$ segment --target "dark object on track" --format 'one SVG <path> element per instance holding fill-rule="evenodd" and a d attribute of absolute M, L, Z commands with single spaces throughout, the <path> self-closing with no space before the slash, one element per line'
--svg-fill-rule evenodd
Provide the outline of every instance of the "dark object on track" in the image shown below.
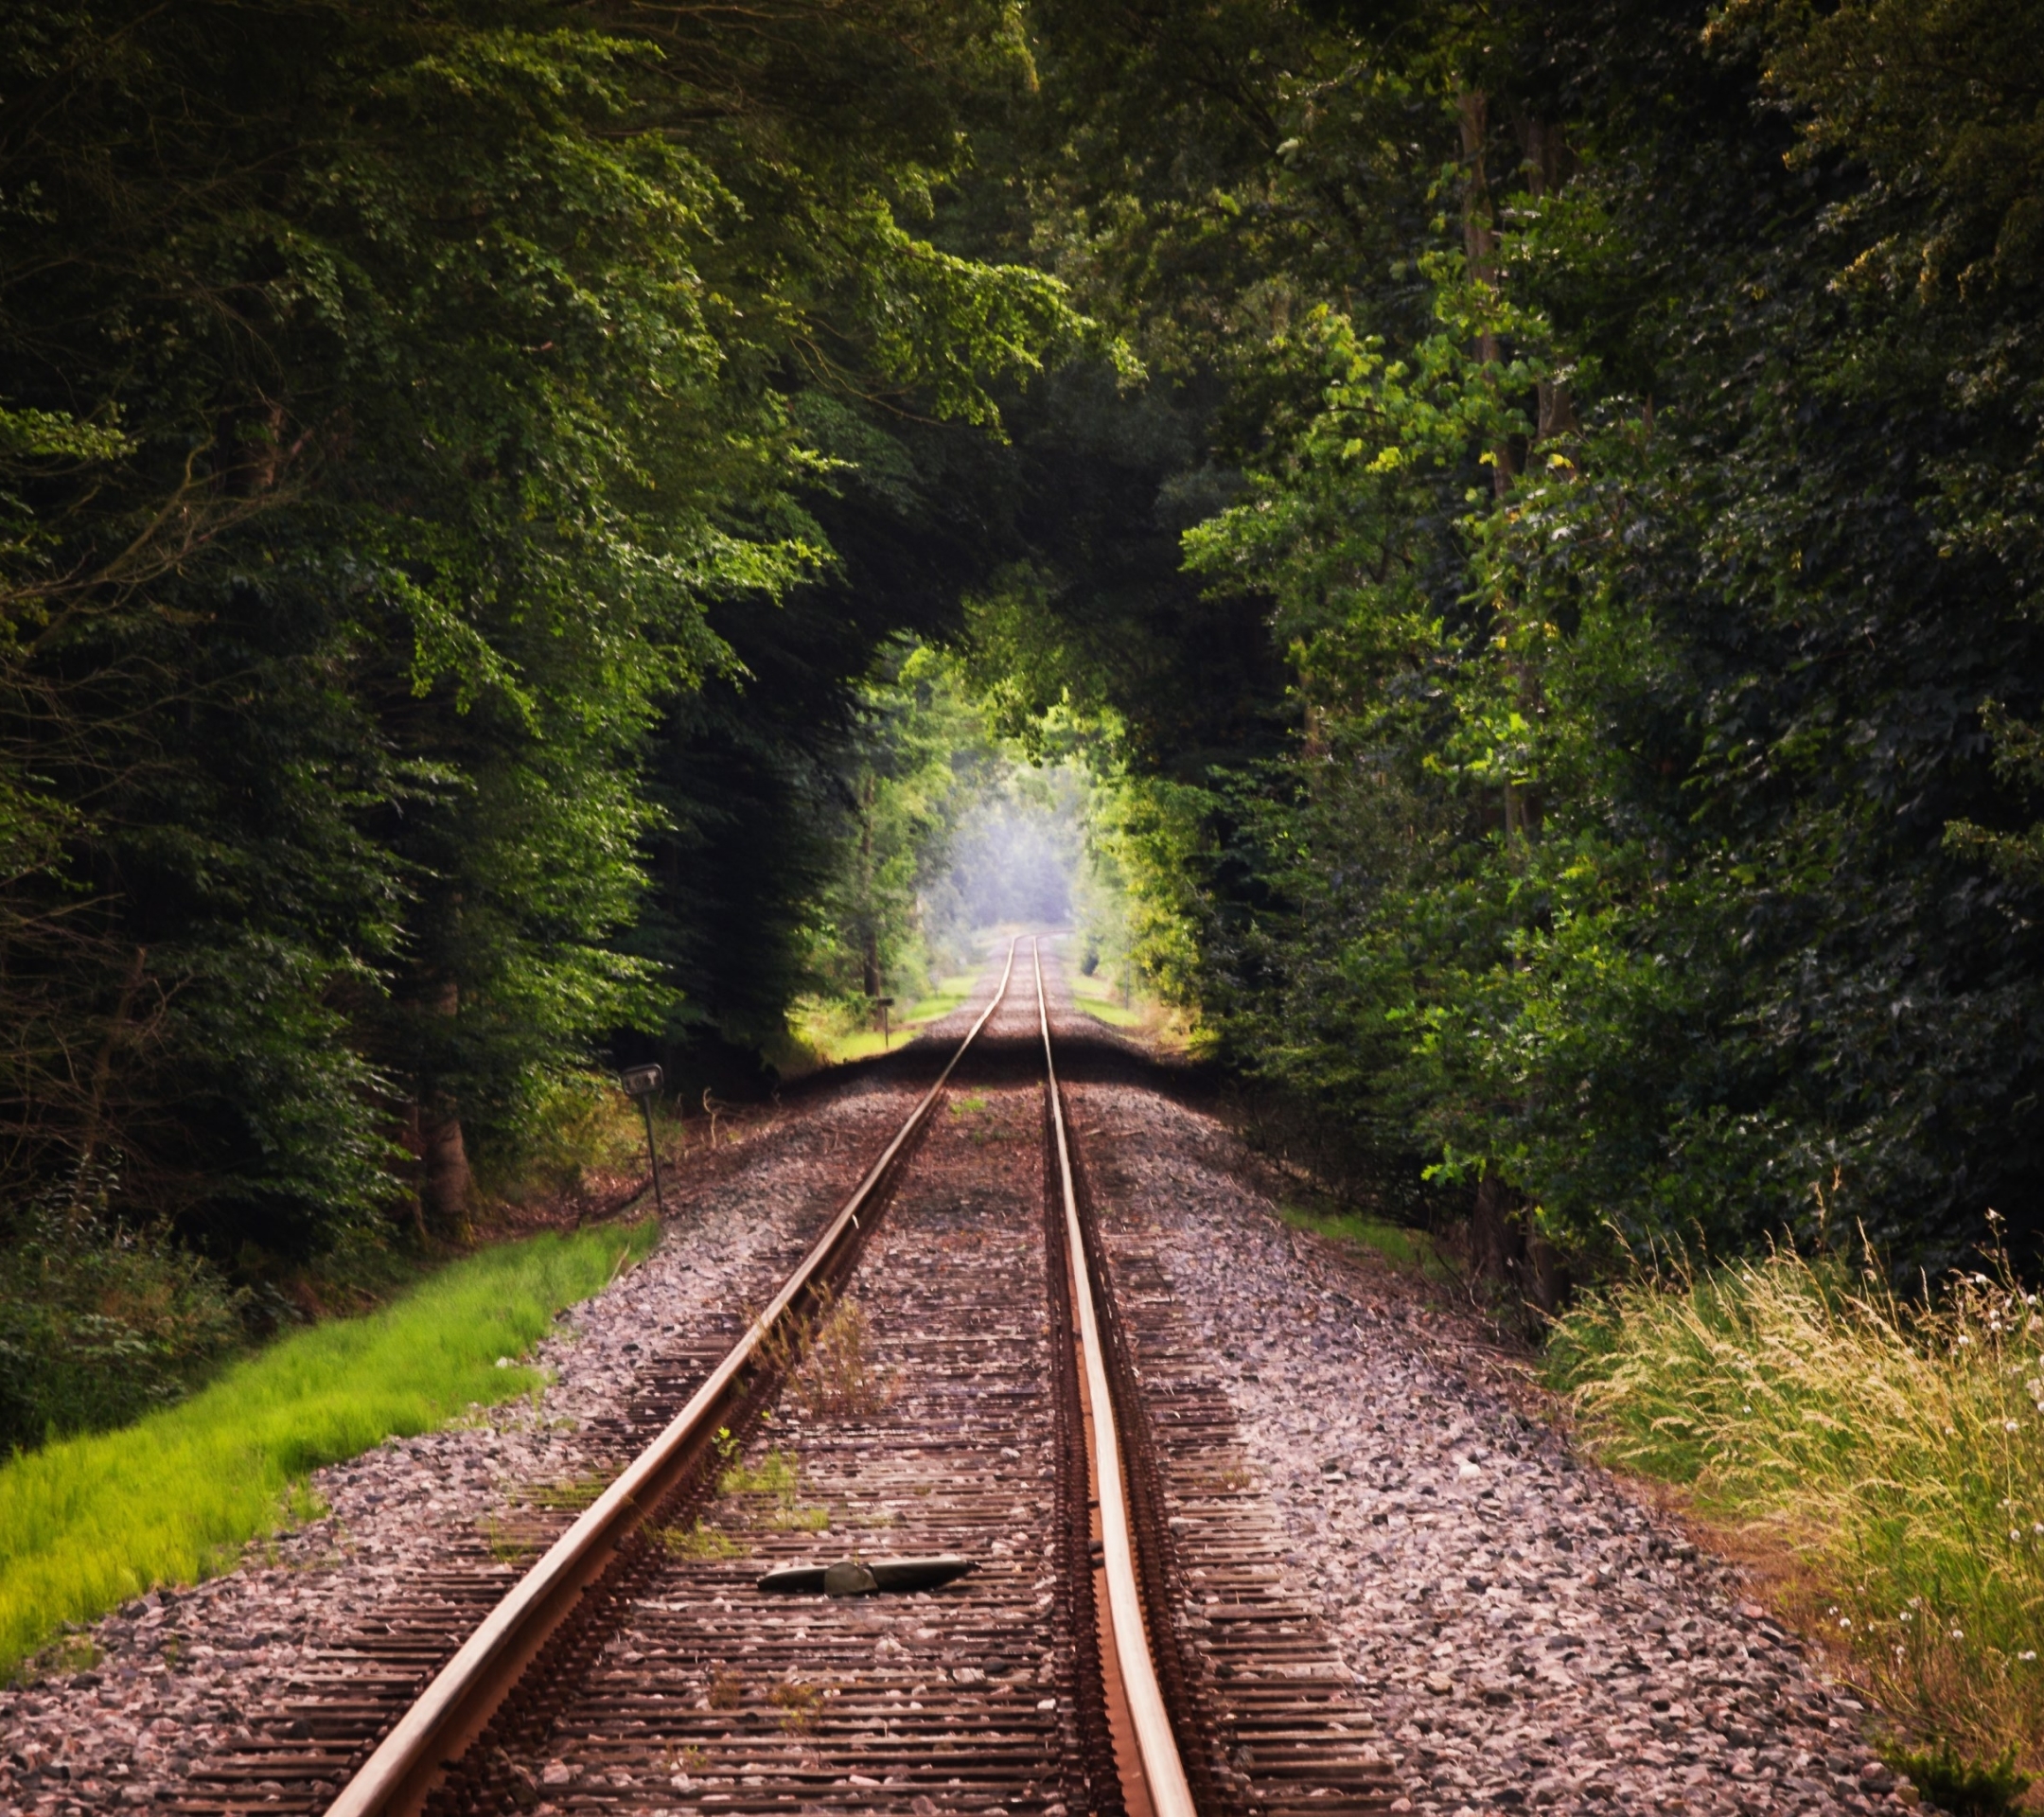
<path fill-rule="evenodd" d="M 847 1596 L 934 1590 L 975 1570 L 976 1561 L 954 1553 L 920 1557 L 843 1561 L 828 1566 L 787 1566 L 767 1573 L 757 1581 L 759 1591 L 781 1594 Z"/>

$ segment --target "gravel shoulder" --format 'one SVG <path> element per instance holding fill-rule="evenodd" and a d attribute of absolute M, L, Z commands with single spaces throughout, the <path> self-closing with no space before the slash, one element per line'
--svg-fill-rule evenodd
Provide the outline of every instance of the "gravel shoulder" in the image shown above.
<path fill-rule="evenodd" d="M 1397 1808 L 1443 1813 L 1505 1808 L 1763 1812 L 1904 1809 L 1917 1801 L 1867 1747 L 1861 1701 L 1827 1677 L 1753 1600 L 1736 1568 L 1708 1555 L 1513 1402 L 1479 1327 L 1431 1308 L 1416 1283 L 1286 1227 L 1268 1200 L 1242 1183 L 1255 1171 L 1216 1121 L 1143 1089 L 1097 1084 L 1076 1091 L 1077 1120 L 1108 1230 L 1141 1231 L 1214 1351 L 1250 1453 L 1287 1537 L 1297 1595 L 1319 1609 L 1390 1745 L 1406 1791 Z"/>

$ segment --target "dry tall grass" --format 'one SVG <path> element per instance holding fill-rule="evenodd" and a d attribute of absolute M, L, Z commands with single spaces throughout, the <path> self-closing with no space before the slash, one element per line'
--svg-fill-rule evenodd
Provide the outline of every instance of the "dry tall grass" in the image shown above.
<path fill-rule="evenodd" d="M 1699 1512 L 1785 1550 L 1795 1560 L 1811 1612 L 1888 1710 L 1982 1759 L 2012 1750 L 2026 1771 L 2044 1769 L 2044 1319 L 2005 1266 L 1954 1279 L 1929 1307 L 1899 1299 L 1877 1274 L 1782 1252 L 1766 1259 L 1622 1288 L 1560 1322 L 1552 1344 L 1553 1369 L 1603 1457 L 1621 1469 L 1689 1486 Z"/>

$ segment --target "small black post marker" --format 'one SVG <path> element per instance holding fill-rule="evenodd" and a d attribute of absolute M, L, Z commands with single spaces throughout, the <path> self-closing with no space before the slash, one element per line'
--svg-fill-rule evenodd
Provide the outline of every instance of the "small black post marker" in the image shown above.
<path fill-rule="evenodd" d="M 872 999 L 881 1012 L 883 1026 L 883 1046 L 884 1051 L 888 1050 L 890 1043 L 890 1011 L 895 1000 L 892 996 L 881 996 Z"/>
<path fill-rule="evenodd" d="M 646 1065 L 626 1069 L 620 1075 L 620 1083 L 626 1094 L 639 1102 L 644 1118 L 656 1202 L 661 1218 L 665 1216 L 664 1199 L 658 1154 L 651 1115 L 651 1103 L 663 1085 L 663 1070 L 659 1065 Z"/>

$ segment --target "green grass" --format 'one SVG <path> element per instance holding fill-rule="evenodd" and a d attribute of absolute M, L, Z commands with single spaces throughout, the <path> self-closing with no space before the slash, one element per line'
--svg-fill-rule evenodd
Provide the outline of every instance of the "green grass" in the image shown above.
<path fill-rule="evenodd" d="M 761 1495 L 773 1503 L 766 1517 L 768 1526 L 778 1530 L 826 1531 L 832 1524 L 828 1508 L 801 1503 L 802 1482 L 800 1458 L 793 1453 L 771 1448 L 755 1467 L 733 1463 L 720 1475 L 719 1493 Z"/>
<path fill-rule="evenodd" d="M 897 1048 L 928 1025 L 955 1013 L 973 999 L 978 974 L 964 973 L 937 981 L 930 993 L 891 1012 L 887 1050 Z M 845 1028 L 830 1016 L 814 1016 L 802 1031 L 808 1045 L 825 1064 L 838 1064 L 883 1052 L 883 1032 L 877 1028 Z"/>
<path fill-rule="evenodd" d="M 1086 975 L 1073 971 L 1067 977 L 1075 1007 L 1111 1027 L 1123 1030 L 1140 1030 L 1146 1027 L 1150 1019 L 1147 1008 L 1139 1002 L 1131 1007 L 1123 1007 L 1114 986 L 1101 974 Z"/>
<path fill-rule="evenodd" d="M 1353 1244 L 1371 1250 L 1395 1266 L 1436 1279 L 1453 1279 L 1454 1271 L 1423 1232 L 1358 1214 L 1317 1210 L 1286 1204 L 1278 1208 L 1285 1223 L 1328 1239 Z"/>
<path fill-rule="evenodd" d="M 1877 1276 L 1786 1253 L 1665 1280 L 1634 1280 L 1559 1322 L 1549 1348 L 1551 1380 L 1573 1399 L 1587 1437 L 1608 1463 L 1683 1487 L 1696 1512 L 1720 1525 L 1779 1580 L 1782 1603 L 1934 1750 L 1980 1797 L 2044 1769 L 2044 1318 L 2008 1275 L 1961 1278 L 1933 1311 L 1898 1300 Z"/>
<path fill-rule="evenodd" d="M 543 1379 L 532 1368 L 496 1367 L 499 1357 L 518 1358 L 547 1332 L 555 1312 L 599 1290 L 618 1267 L 649 1252 L 659 1229 L 651 1223 L 501 1244 L 455 1261 L 380 1312 L 301 1330 L 232 1367 L 189 1400 L 116 1431 L 62 1440 L 0 1464 L 0 1680 L 11 1673 L 69 1623 L 87 1621 L 158 1583 L 187 1583 L 233 1566 L 246 1543 L 314 1509 L 303 1481 L 311 1470 L 361 1454 L 390 1436 L 413 1436 L 444 1424 L 469 1407 L 537 1391 Z"/>

